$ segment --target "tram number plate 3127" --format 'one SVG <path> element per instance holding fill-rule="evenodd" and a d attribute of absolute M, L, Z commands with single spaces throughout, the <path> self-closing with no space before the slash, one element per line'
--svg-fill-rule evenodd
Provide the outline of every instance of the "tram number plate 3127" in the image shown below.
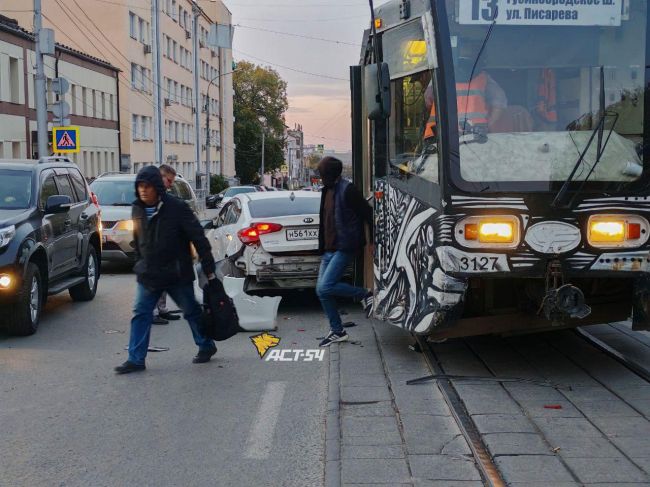
<path fill-rule="evenodd" d="M 460 260 L 460 271 L 497 271 L 498 269 L 497 265 L 498 261 L 498 257 L 476 256 L 478 257 L 462 257 Z"/>

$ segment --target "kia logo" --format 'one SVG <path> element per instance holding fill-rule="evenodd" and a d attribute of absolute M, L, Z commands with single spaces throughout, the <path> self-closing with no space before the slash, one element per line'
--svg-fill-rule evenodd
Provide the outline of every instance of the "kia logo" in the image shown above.
<path fill-rule="evenodd" d="M 308 224 L 314 222 L 314 219 L 312 218 L 305 218 L 303 221 L 303 222 Z"/>

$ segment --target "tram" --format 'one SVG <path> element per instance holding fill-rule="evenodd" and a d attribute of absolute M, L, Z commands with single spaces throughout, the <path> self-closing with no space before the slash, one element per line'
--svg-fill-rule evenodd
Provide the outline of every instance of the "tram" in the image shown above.
<path fill-rule="evenodd" d="M 392 0 L 373 8 L 371 26 L 363 36 L 360 64 L 350 68 L 354 179 L 373 201 L 375 214 L 372 280 L 375 288 L 374 316 L 413 333 L 443 338 L 493 333 L 529 332 L 632 319 L 634 329 L 650 329 L 650 164 L 650 101 L 645 89 L 650 83 L 648 3 L 644 0 Z"/>

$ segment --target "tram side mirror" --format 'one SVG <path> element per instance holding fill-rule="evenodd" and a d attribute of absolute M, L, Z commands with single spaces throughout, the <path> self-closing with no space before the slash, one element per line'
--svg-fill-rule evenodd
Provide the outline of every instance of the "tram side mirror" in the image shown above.
<path fill-rule="evenodd" d="M 364 84 L 365 100 L 368 117 L 371 120 L 379 120 L 389 118 L 391 104 L 389 68 L 387 63 L 379 63 L 365 66 L 364 70 Z"/>

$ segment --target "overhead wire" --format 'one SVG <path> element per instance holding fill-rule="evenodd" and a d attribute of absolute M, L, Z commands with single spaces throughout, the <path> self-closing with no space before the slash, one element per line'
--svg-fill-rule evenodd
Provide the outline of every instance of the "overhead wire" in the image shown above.
<path fill-rule="evenodd" d="M 317 73 L 311 72 L 272 62 L 252 55 L 237 49 L 232 50 L 238 52 L 243 55 L 264 63 L 269 65 L 278 67 L 292 71 L 317 77 L 330 79 L 340 81 L 349 82 L 348 79 L 336 77 L 328 75 L 321 73 Z"/>
<path fill-rule="evenodd" d="M 249 26 L 241 24 L 233 24 L 233 27 L 237 27 L 246 29 L 259 31 L 294 37 L 320 41 L 325 42 L 356 47 L 361 47 L 362 44 L 343 41 L 312 36 L 294 33 L 279 31 L 257 27 Z"/>

